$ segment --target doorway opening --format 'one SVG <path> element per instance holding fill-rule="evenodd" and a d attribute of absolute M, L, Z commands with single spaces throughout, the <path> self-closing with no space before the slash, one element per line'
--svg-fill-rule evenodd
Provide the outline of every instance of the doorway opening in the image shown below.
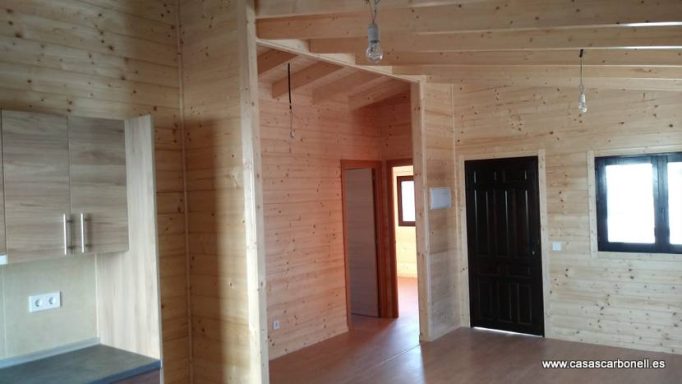
<path fill-rule="evenodd" d="M 541 228 L 538 165 L 538 157 L 521 157 L 515 158 L 465 161 L 466 206 L 471 326 L 543 336 L 544 330 Z"/>
<path fill-rule="evenodd" d="M 389 226 L 390 258 L 393 263 L 393 278 L 392 285 L 397 298 L 395 302 L 396 306 L 393 310 L 393 317 L 399 318 L 403 321 L 408 321 L 418 325 L 419 310 L 418 305 L 416 225 L 414 170 L 411 159 L 387 161 L 389 198 Z"/>
<path fill-rule="evenodd" d="M 363 334 L 365 341 L 400 349 L 419 345 L 419 315 L 416 259 L 415 196 L 412 164 L 411 160 L 387 161 L 385 167 L 382 161 L 353 161 L 343 160 L 341 164 L 345 247 L 348 327 L 356 335 Z"/>

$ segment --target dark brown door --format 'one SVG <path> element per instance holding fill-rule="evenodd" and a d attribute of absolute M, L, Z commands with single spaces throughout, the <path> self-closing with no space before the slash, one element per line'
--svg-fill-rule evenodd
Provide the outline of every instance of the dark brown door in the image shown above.
<path fill-rule="evenodd" d="M 466 201 L 470 295 L 471 325 L 482 327 L 544 336 L 543 300 L 538 179 L 538 157 L 515 158 L 473 161 L 465 161 L 466 179 Z"/>

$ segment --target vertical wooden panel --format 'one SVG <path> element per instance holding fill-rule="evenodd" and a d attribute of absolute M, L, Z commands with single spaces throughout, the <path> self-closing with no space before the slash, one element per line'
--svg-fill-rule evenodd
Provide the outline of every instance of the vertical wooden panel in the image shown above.
<path fill-rule="evenodd" d="M 154 132 L 151 116 L 127 120 L 125 124 L 125 145 L 127 164 L 127 189 L 129 237 L 129 251 L 122 253 L 97 255 L 97 267 L 98 322 L 99 336 L 103 344 L 156 358 L 161 358 L 160 302 L 158 278 L 158 241 L 154 160 Z"/>
<path fill-rule="evenodd" d="M 187 137 L 187 172 L 188 222 L 191 265 L 191 296 L 193 363 L 193 380 L 204 383 L 237 382 L 245 383 L 267 381 L 267 350 L 264 343 L 264 284 L 262 280 L 263 261 L 260 229 L 260 179 L 258 153 L 256 62 L 252 3 L 245 0 L 235 2 L 187 0 L 181 1 L 180 16 L 182 30 L 183 112 Z"/>
<path fill-rule="evenodd" d="M 452 87 L 448 85 L 423 83 L 412 87 L 413 122 L 412 133 L 414 147 L 414 166 L 417 214 L 417 259 L 419 278 L 419 295 L 421 338 L 425 340 L 432 340 L 437 338 L 460 325 L 457 291 L 457 251 L 453 235 L 457 229 L 457 217 L 454 201 L 451 208 L 433 210 L 429 209 L 429 189 L 436 187 L 448 187 L 455 197 L 455 136 L 453 116 L 453 94 Z"/>

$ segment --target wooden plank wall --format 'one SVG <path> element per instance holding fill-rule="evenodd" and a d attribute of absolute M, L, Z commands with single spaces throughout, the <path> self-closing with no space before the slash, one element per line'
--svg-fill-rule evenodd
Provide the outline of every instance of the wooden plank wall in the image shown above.
<path fill-rule="evenodd" d="M 268 381 L 267 351 L 264 328 L 260 329 L 261 301 L 264 309 L 264 276 L 260 276 L 264 263 L 254 230 L 258 225 L 256 206 L 260 207 L 257 169 L 258 131 L 257 100 L 253 100 L 257 87 L 257 77 L 249 70 L 256 67 L 253 16 L 247 1 L 228 2 L 219 0 L 182 0 L 180 8 L 183 79 L 183 113 L 186 132 L 188 217 L 190 261 L 193 381 L 199 383 L 256 383 Z"/>
<path fill-rule="evenodd" d="M 410 93 L 406 92 L 397 96 L 387 99 L 371 107 L 376 110 L 377 122 L 381 130 L 382 160 L 399 160 L 412 158 L 412 142 Z"/>
<path fill-rule="evenodd" d="M 551 283 L 547 313 L 548 337 L 640 349 L 678 353 L 682 353 L 682 302 L 679 291 L 682 286 L 682 260 L 676 255 L 601 254 L 592 251 L 590 208 L 594 193 L 588 170 L 592 166 L 589 153 L 625 153 L 682 149 L 682 93 L 587 89 L 589 111 L 581 116 L 577 110 L 577 90 L 573 88 L 457 88 L 454 98 L 458 156 L 486 154 L 490 156 L 545 151 L 548 219 L 546 225 L 550 240 L 563 242 L 563 252 L 549 252 L 549 275 Z"/>
<path fill-rule="evenodd" d="M 453 113 L 453 90 L 451 85 L 423 83 L 412 85 L 412 110 L 413 126 L 415 190 L 421 192 L 421 199 L 417 195 L 417 261 L 419 272 L 419 296 L 421 339 L 429 342 L 460 326 L 457 278 L 458 267 L 456 234 L 457 226 L 457 213 L 454 199 L 456 190 L 455 177 L 455 137 Z M 453 199 L 452 208 L 433 210 L 429 210 L 429 189 L 434 187 L 446 187 L 451 189 Z"/>
<path fill-rule="evenodd" d="M 67 115 L 122 119 L 147 114 L 153 115 L 156 131 L 156 173 L 163 329 L 163 352 L 166 383 L 187 383 L 189 358 L 184 204 L 183 181 L 182 136 L 180 120 L 176 22 L 177 8 L 174 1 L 154 0 L 143 1 L 81 0 L 0 0 L 0 108 L 15 110 L 29 110 Z"/>
<path fill-rule="evenodd" d="M 383 161 L 412 159 L 413 152 L 412 139 L 412 123 L 411 96 L 408 85 L 408 91 L 385 100 L 372 106 L 378 119 L 376 122 L 379 126 L 381 134 L 381 155 Z M 388 176 L 387 172 L 391 171 L 385 168 L 385 172 L 382 182 L 384 190 L 384 212 L 386 212 L 384 225 L 387 230 L 390 228 L 389 224 L 390 217 L 389 213 L 392 208 L 389 204 L 388 198 L 389 194 Z M 390 256 L 391 248 L 390 241 L 386 241 L 384 253 Z M 387 279 L 391 279 L 391 274 L 387 274 Z M 390 280 L 385 283 L 390 286 Z"/>
<path fill-rule="evenodd" d="M 340 159 L 375 160 L 411 157 L 410 109 L 409 95 L 403 95 L 374 106 L 353 110 L 344 102 L 336 101 L 313 105 L 311 89 L 301 89 L 294 93 L 294 119 L 295 137 L 290 139 L 288 107 L 286 96 L 273 100 L 268 84 L 261 81 L 260 102 L 265 215 L 267 291 L 270 357 L 275 358 L 347 331 L 346 313 Z M 272 330 L 273 320 L 280 320 L 280 330 Z"/>
<path fill-rule="evenodd" d="M 340 163 L 340 159 L 381 160 L 381 135 L 370 107 L 353 111 L 345 104 L 337 101 L 313 106 L 311 91 L 299 90 L 294 95 L 294 118 L 295 138 L 290 137 L 288 106 L 287 98 L 272 99 L 268 84 L 261 83 L 260 100 L 266 244 L 267 291 L 270 357 L 274 358 L 347 331 L 346 303 Z M 272 330 L 273 320 L 280 320 L 280 330 Z"/>

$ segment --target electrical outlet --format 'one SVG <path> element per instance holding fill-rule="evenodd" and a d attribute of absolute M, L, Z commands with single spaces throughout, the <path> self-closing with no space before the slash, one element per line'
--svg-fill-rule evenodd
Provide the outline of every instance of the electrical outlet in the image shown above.
<path fill-rule="evenodd" d="M 280 328 L 280 321 L 278 320 L 274 320 L 273 323 L 273 330 L 279 330 Z"/>
<path fill-rule="evenodd" d="M 54 292 L 50 293 L 29 296 L 28 300 L 29 306 L 29 312 L 35 312 L 47 310 L 54 309 L 61 307 L 61 292 Z"/>

